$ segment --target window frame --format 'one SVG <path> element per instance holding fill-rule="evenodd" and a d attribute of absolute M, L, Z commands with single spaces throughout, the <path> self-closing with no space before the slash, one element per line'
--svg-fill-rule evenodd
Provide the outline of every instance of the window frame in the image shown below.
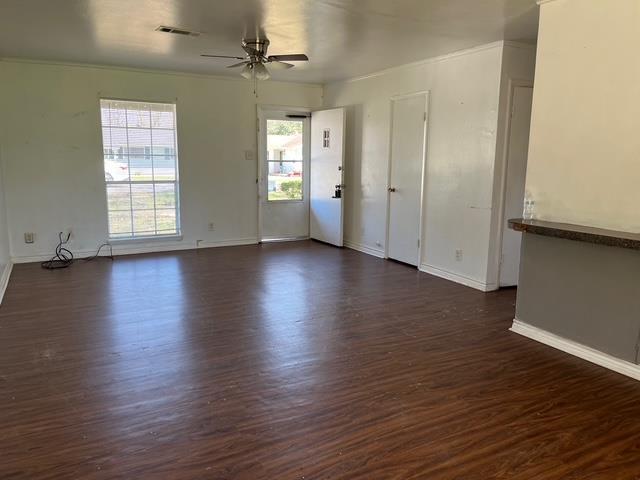
<path fill-rule="evenodd" d="M 180 160 L 178 136 L 178 109 L 177 100 L 151 100 L 107 97 L 99 96 L 98 101 L 98 121 L 101 149 L 100 155 L 102 176 L 104 184 L 105 202 L 107 217 L 107 234 L 109 243 L 137 243 L 167 240 L 182 240 L 180 180 Z M 173 130 L 175 154 L 174 158 L 175 162 L 174 173 L 176 177 L 172 180 L 155 180 L 152 168 L 152 180 L 132 180 L 129 169 L 129 180 L 118 181 L 106 179 L 105 172 L 105 145 L 103 132 L 105 127 L 102 120 L 102 102 L 140 103 L 154 105 L 173 106 L 174 123 L 173 129 L 160 128 L 160 130 Z M 157 221 L 155 215 L 158 210 L 156 203 L 155 186 L 159 184 L 173 185 L 175 194 L 175 210 L 176 226 L 175 233 L 135 235 L 135 231 L 128 236 L 113 235 L 110 230 L 110 217 L 108 186 L 113 185 L 154 185 L 154 205 L 153 210 L 157 233 Z M 145 149 L 145 153 L 139 156 L 151 157 L 153 166 L 153 150 L 148 154 L 145 147 L 141 147 Z M 133 223 L 133 202 L 130 196 L 130 203 L 131 220 Z M 127 160 L 129 168 L 131 167 L 129 153 L 127 151 Z M 146 130 L 146 127 L 130 127 L 134 129 Z M 128 136 L 129 125 L 117 128 L 126 128 Z M 153 131 L 152 126 L 147 129 Z M 106 127 L 113 128 L 112 124 Z M 113 157 L 118 154 L 112 153 Z M 167 208 L 159 210 L 170 210 Z"/>

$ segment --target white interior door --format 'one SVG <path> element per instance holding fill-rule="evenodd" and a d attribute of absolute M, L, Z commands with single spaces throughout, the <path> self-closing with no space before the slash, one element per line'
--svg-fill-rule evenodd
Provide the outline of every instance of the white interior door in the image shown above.
<path fill-rule="evenodd" d="M 259 108 L 260 131 L 259 140 L 260 153 L 259 158 L 259 201 L 260 241 L 290 240 L 309 237 L 309 183 L 308 179 L 309 161 L 309 112 L 270 110 Z"/>
<path fill-rule="evenodd" d="M 514 286 L 518 284 L 520 259 L 521 233 L 508 229 L 508 219 L 522 217 L 526 176 L 533 89 L 532 87 L 516 86 L 513 91 L 512 108 L 507 160 L 505 207 L 505 214 L 503 221 L 502 253 L 500 271 L 500 286 Z"/>
<path fill-rule="evenodd" d="M 311 123 L 310 197 L 310 236 L 314 239 L 338 246 L 343 246 L 343 178 L 345 119 L 344 108 L 312 112 Z"/>
<path fill-rule="evenodd" d="M 417 267 L 419 262 L 422 198 L 426 140 L 427 93 L 392 98 L 392 124 L 389 192 L 388 257 Z"/>

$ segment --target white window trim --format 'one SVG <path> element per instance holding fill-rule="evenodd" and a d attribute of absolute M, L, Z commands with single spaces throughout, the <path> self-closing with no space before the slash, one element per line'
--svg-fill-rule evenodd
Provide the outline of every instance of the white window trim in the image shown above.
<path fill-rule="evenodd" d="M 177 99 L 171 100 L 153 100 L 131 99 L 98 96 L 98 122 L 101 148 L 100 152 L 101 164 L 101 169 L 104 183 L 105 203 L 107 215 L 107 231 L 108 243 L 113 244 L 142 243 L 161 241 L 182 241 L 183 237 L 182 230 L 180 185 L 180 156 L 178 144 L 178 110 Z M 175 180 L 157 181 L 106 181 L 104 174 L 105 149 L 104 144 L 102 117 L 102 101 L 140 103 L 166 105 L 173 105 L 174 109 L 174 129 L 160 128 L 157 130 L 173 130 L 174 135 L 175 161 Z M 155 184 L 162 183 L 173 184 L 175 189 L 176 233 L 132 236 L 112 236 L 109 224 L 109 210 L 107 186 L 114 184 L 124 184 L 129 185 L 137 183 L 154 183 L 154 211 L 156 210 L 155 201 Z M 151 126 L 148 130 L 154 130 Z M 143 126 L 138 129 L 145 129 Z"/>

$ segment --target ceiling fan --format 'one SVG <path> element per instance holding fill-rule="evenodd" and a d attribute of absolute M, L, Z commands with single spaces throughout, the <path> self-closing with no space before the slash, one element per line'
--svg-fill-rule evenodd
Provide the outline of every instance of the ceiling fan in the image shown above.
<path fill-rule="evenodd" d="M 286 62 L 297 61 L 308 61 L 307 55 L 303 54 L 266 55 L 270 41 L 266 39 L 242 39 L 242 47 L 247 54 L 243 57 L 236 56 L 216 55 L 202 54 L 201 57 L 238 59 L 243 61 L 229 66 L 226 68 L 234 68 L 243 67 L 241 74 L 244 78 L 255 80 L 267 80 L 270 76 L 269 70 L 265 67 L 284 69 L 288 69 L 294 67 L 294 65 Z"/>

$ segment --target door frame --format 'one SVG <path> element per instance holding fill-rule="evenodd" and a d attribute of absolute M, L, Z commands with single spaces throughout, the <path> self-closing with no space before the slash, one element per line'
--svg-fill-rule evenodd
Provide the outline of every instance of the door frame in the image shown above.
<path fill-rule="evenodd" d="M 506 110 L 507 116 L 503 132 L 504 138 L 503 144 L 502 165 L 500 176 L 500 187 L 498 211 L 498 226 L 496 236 L 495 270 L 496 274 L 495 283 L 496 287 L 500 289 L 500 284 L 502 265 L 503 241 L 505 226 L 505 220 L 507 184 L 508 162 L 510 151 L 510 138 L 512 125 L 514 102 L 514 97 L 516 88 L 534 88 L 534 81 L 526 79 L 514 79 L 510 78 L 508 82 L 508 94 Z"/>
<path fill-rule="evenodd" d="M 418 243 L 418 270 L 422 262 L 422 255 L 424 247 L 424 234 L 423 230 L 424 226 L 425 208 L 424 204 L 426 191 L 426 168 L 429 144 L 428 140 L 430 111 L 430 90 L 424 90 L 410 93 L 391 96 L 389 101 L 390 109 L 390 121 L 387 170 L 386 195 L 385 245 L 384 246 L 384 258 L 389 260 L 389 241 L 390 219 L 390 210 L 391 196 L 389 189 L 391 186 L 392 162 L 393 137 L 394 129 L 393 121 L 395 101 L 413 97 L 421 96 L 425 96 L 425 111 L 426 117 L 424 122 L 423 147 L 421 173 L 419 233 Z"/>
<path fill-rule="evenodd" d="M 258 151 L 256 157 L 256 192 L 258 208 L 257 211 L 257 239 L 258 243 L 263 243 L 263 231 L 262 224 L 264 215 L 262 197 L 263 168 L 266 162 L 265 154 L 266 150 L 266 134 L 263 134 L 262 126 L 269 112 L 287 113 L 296 114 L 308 114 L 307 136 L 310 140 L 310 124 L 312 109 L 308 107 L 262 104 L 258 103 L 256 106 L 256 131 Z M 307 160 L 303 171 L 303 182 L 309 186 L 310 161 L 310 141 L 305 147 Z M 305 239 L 310 237 L 303 237 L 287 238 L 269 241 L 292 241 Z M 309 195 L 308 188 L 305 195 Z"/>

